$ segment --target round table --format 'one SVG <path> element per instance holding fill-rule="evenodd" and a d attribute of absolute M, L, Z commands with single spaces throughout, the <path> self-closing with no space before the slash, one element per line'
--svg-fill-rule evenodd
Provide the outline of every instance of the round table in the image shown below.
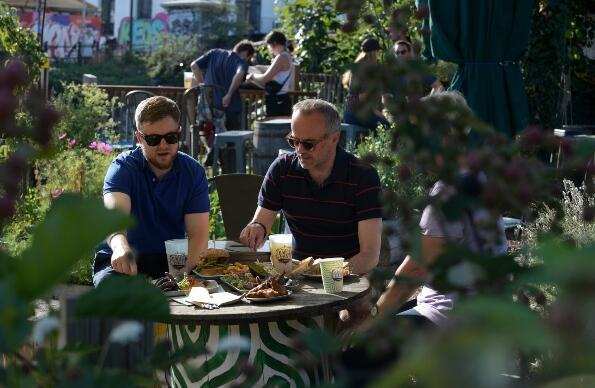
<path fill-rule="evenodd" d="M 168 334 L 175 350 L 191 344 L 202 344 L 208 352 L 183 365 L 179 364 L 172 368 L 172 382 L 175 387 L 199 386 L 204 387 L 217 387 L 235 383 L 245 386 L 262 386 L 275 383 L 291 387 L 306 387 L 330 381 L 330 373 L 327 362 L 321 369 L 307 370 L 294 366 L 292 361 L 299 352 L 292 347 L 292 339 L 295 335 L 313 328 L 333 329 L 337 319 L 337 312 L 354 304 L 366 297 L 370 290 L 369 282 L 363 277 L 356 277 L 349 279 L 345 279 L 343 291 L 337 294 L 328 294 L 324 292 L 322 283 L 315 280 L 301 280 L 302 287 L 286 299 L 265 303 L 241 303 L 212 310 L 197 309 L 191 306 L 185 306 L 171 302 L 170 307 L 170 320 L 168 324 Z M 241 336 L 251 341 L 249 351 L 232 350 L 217 352 L 219 343 L 224 337 Z M 251 376 L 244 376 L 239 366 L 245 358 L 252 367 Z"/>

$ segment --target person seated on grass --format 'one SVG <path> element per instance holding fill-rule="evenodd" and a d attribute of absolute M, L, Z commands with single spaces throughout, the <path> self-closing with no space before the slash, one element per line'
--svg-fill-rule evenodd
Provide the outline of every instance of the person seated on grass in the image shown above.
<path fill-rule="evenodd" d="M 293 257 L 297 259 L 329 257 L 344 257 L 354 273 L 365 274 L 374 268 L 379 260 L 382 220 L 381 189 L 379 177 L 375 168 L 363 162 L 339 146 L 340 128 L 340 116 L 335 106 L 325 101 L 317 99 L 307 99 L 294 104 L 288 143 L 296 152 L 279 156 L 270 166 L 260 190 L 257 209 L 252 220 L 241 232 L 240 241 L 254 250 L 263 245 L 279 210 L 283 212 L 293 236 Z"/>
<path fill-rule="evenodd" d="M 126 151 L 117 156 L 111 164 L 104 179 L 103 198 L 105 206 L 110 209 L 117 209 L 134 216 L 136 224 L 128 230 L 112 234 L 97 249 L 93 265 L 93 282 L 95 286 L 108 277 L 117 274 L 137 275 L 142 274 L 155 278 L 162 277 L 168 269 L 164 241 L 188 237 L 188 257 L 185 270 L 189 273 L 198 262 L 200 253 L 207 248 L 208 234 L 209 199 L 206 175 L 203 167 L 193 158 L 179 151 L 180 129 L 180 111 L 175 102 L 162 96 L 155 96 L 141 102 L 135 111 L 136 139 L 140 146 L 133 150 Z"/>

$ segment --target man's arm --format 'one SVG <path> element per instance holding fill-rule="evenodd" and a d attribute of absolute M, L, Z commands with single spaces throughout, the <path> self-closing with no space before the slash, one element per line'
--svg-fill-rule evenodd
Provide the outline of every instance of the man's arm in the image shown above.
<path fill-rule="evenodd" d="M 442 251 L 445 239 L 441 237 L 423 236 L 422 237 L 422 247 L 423 263 L 417 263 L 409 254 L 394 274 L 402 279 L 392 279 L 387 288 L 377 301 L 378 313 L 388 311 L 395 311 L 411 298 L 420 286 L 426 282 L 430 274 L 427 269 L 436 259 L 440 255 Z"/>
<path fill-rule="evenodd" d="M 268 233 L 270 233 L 273 223 L 277 215 L 277 212 L 258 206 L 252 220 L 242 231 L 240 235 L 240 242 L 255 251 L 263 245 Z"/>
<path fill-rule="evenodd" d="M 370 272 L 378 264 L 380 251 L 382 228 L 382 222 L 381 218 L 375 218 L 364 220 L 358 222 L 358 236 L 360 248 L 360 252 L 354 256 L 349 260 L 349 264 L 351 271 L 357 274 L 364 274 Z"/>
<path fill-rule="evenodd" d="M 231 83 L 226 95 L 222 97 L 222 103 L 223 107 L 228 107 L 232 97 L 235 92 L 239 87 L 242 82 L 243 82 L 245 74 L 245 71 L 241 70 L 234 75 L 234 76 Z"/>
<path fill-rule="evenodd" d="M 113 234 L 108 237 L 107 242 L 112 250 L 111 263 L 113 269 L 117 272 L 133 275 L 137 274 L 137 267 L 134 259 L 132 250 L 129 244 L 124 230 Z M 131 200 L 129 195 L 121 192 L 110 192 L 103 195 L 104 204 L 107 209 L 116 209 L 126 214 L 130 214 L 131 210 Z"/>
<path fill-rule="evenodd" d="M 203 76 L 202 72 L 199 67 L 196 61 L 193 61 L 191 64 L 191 70 L 197 82 L 197 84 L 199 84 L 203 82 Z"/>
<path fill-rule="evenodd" d="M 209 212 L 199 213 L 185 214 L 184 218 L 185 226 L 188 237 L 188 259 L 186 265 L 185 272 L 190 273 L 198 263 L 200 253 L 207 249 L 207 247 L 209 236 Z"/>

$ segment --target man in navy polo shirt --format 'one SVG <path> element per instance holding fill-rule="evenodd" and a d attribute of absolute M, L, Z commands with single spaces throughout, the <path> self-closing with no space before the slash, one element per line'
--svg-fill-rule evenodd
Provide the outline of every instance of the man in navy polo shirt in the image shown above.
<path fill-rule="evenodd" d="M 289 143 L 295 149 L 294 153 L 282 155 L 271 164 L 260 191 L 258 206 L 252 221 L 245 227 L 240 236 L 241 242 L 253 249 L 262 246 L 278 212 L 282 209 L 293 235 L 293 254 L 294 258 L 316 257 L 343 257 L 347 259 L 352 271 L 359 274 L 367 273 L 377 265 L 379 258 L 381 234 L 382 230 L 380 194 L 381 190 L 379 178 L 375 169 L 338 146 L 340 135 L 340 120 L 338 111 L 331 103 L 316 99 L 307 99 L 294 105 Z"/>
<path fill-rule="evenodd" d="M 131 229 L 110 235 L 96 253 L 93 268 L 93 280 L 95 287 L 105 278 L 116 273 L 132 275 L 144 274 L 153 278 L 162 277 L 168 268 L 164 244 L 165 240 L 188 237 L 188 258 L 185 271 L 190 272 L 197 263 L 200 252 L 207 248 L 209 203 L 207 181 L 205 171 L 196 160 L 178 150 L 180 112 L 175 102 L 165 97 L 157 96 L 145 100 L 139 104 L 135 113 L 136 138 L 141 147 L 121 153 L 111 164 L 104 180 L 104 203 L 107 208 L 120 210 L 135 217 L 136 223 Z"/>
<path fill-rule="evenodd" d="M 250 61 L 255 52 L 252 42 L 246 40 L 242 40 L 234 46 L 233 51 L 221 49 L 212 49 L 207 52 L 191 63 L 191 69 L 195 78 L 198 83 L 202 83 L 204 78 L 204 83 L 208 85 L 214 85 L 214 108 L 225 111 L 226 117 L 225 125 L 227 130 L 240 130 L 242 105 L 238 89 L 240 85 L 244 80 L 249 66 Z"/>

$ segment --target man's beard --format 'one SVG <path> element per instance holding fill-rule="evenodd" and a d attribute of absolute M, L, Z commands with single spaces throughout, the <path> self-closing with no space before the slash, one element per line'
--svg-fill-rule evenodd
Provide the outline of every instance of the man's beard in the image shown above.
<path fill-rule="evenodd" d="M 172 167 L 176 157 L 176 154 L 170 157 L 170 159 L 169 163 L 162 163 L 159 159 L 158 160 L 156 155 L 153 157 L 148 156 L 146 150 L 143 146 L 142 148 L 142 152 L 144 157 L 149 163 L 155 167 L 160 170 L 166 170 L 171 168 Z"/>

